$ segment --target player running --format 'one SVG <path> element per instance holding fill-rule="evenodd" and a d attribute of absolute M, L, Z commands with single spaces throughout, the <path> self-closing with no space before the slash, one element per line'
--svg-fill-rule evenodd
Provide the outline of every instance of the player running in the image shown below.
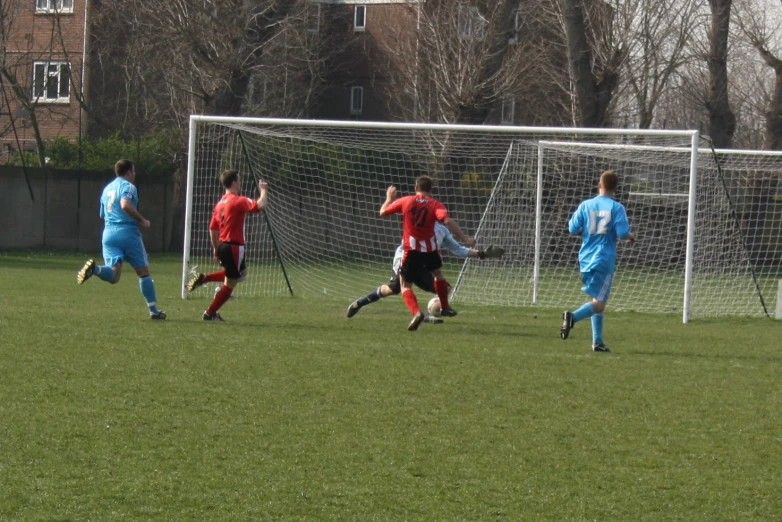
<path fill-rule="evenodd" d="M 563 312 L 563 323 L 560 330 L 561 339 L 567 339 L 570 331 L 577 322 L 591 317 L 592 335 L 592 349 L 596 352 L 609 352 L 603 341 L 603 314 L 611 288 L 616 262 L 616 245 L 618 239 L 624 239 L 632 243 L 636 238 L 630 231 L 630 225 L 624 206 L 613 199 L 618 183 L 618 175 L 612 170 L 602 172 L 598 185 L 599 195 L 584 201 L 580 204 L 568 223 L 569 233 L 581 235 L 582 243 L 579 253 L 580 272 L 584 284 L 582 291 L 593 297 L 591 301 L 584 304 L 574 312 L 567 311 Z"/>
<path fill-rule="evenodd" d="M 442 316 L 452 317 L 458 314 L 448 305 L 448 284 L 441 270 L 442 262 L 438 249 L 434 227 L 435 221 L 441 221 L 463 244 L 473 247 L 476 243 L 475 239 L 467 237 L 461 230 L 456 222 L 450 218 L 444 205 L 432 197 L 432 179 L 426 176 L 421 176 L 416 181 L 415 194 L 397 199 L 397 189 L 393 186 L 388 187 L 385 201 L 380 209 L 380 215 L 385 216 L 398 213 L 403 215 L 403 254 L 399 270 L 402 298 L 414 317 L 407 328 L 411 331 L 417 330 L 425 316 L 420 310 L 417 299 L 412 289 L 413 280 L 420 271 L 430 272 L 434 278 L 434 289 L 441 302 Z"/>
<path fill-rule="evenodd" d="M 139 227 L 148 229 L 152 225 L 138 212 L 138 193 L 134 182 L 136 177 L 135 168 L 132 161 L 121 159 L 115 165 L 116 178 L 105 187 L 100 198 L 100 215 L 104 222 L 102 240 L 103 256 L 105 265 L 98 266 L 93 259 L 88 260 L 77 275 L 77 283 L 81 284 L 94 275 L 107 282 L 115 285 L 120 280 L 123 261 L 127 261 L 134 269 L 139 279 L 140 291 L 146 302 L 151 320 L 166 320 L 166 313 L 157 307 L 155 286 L 149 272 L 148 259 Z"/>
<path fill-rule="evenodd" d="M 218 311 L 229 299 L 235 287 L 246 278 L 244 225 L 246 213 L 258 213 L 266 208 L 268 189 L 268 183 L 263 180 L 258 181 L 259 198 L 255 200 L 239 195 L 241 185 L 238 170 L 227 170 L 221 174 L 220 179 L 226 193 L 215 206 L 209 227 L 215 257 L 224 269 L 207 274 L 200 273 L 193 276 L 186 286 L 189 293 L 206 283 L 224 281 L 211 304 L 204 313 L 202 319 L 208 321 L 224 321 Z"/>
<path fill-rule="evenodd" d="M 441 222 L 435 221 L 435 233 L 438 250 L 446 250 L 458 257 L 470 257 L 483 259 L 503 257 L 505 251 L 498 247 L 490 246 L 484 250 L 464 247 L 455 240 L 451 232 Z M 400 244 L 396 250 L 392 266 L 393 274 L 388 284 L 381 285 L 373 292 L 354 301 L 347 310 L 346 317 L 350 318 L 357 314 L 362 307 L 391 295 L 398 295 L 401 290 L 399 271 L 404 251 L 404 244 Z M 411 278 L 411 282 L 426 292 L 435 293 L 434 284 L 434 278 L 431 272 L 422 269 Z M 424 322 L 437 324 L 444 322 L 440 318 L 425 314 Z"/>

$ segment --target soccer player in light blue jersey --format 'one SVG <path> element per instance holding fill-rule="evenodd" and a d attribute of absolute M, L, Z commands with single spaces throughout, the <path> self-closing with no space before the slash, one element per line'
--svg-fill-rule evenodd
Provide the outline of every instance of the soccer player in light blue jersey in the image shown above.
<path fill-rule="evenodd" d="M 142 216 L 138 210 L 138 194 L 134 183 L 136 175 L 133 163 L 124 159 L 118 161 L 115 165 L 116 178 L 104 188 L 100 201 L 100 215 L 104 222 L 104 229 L 102 239 L 104 265 L 99 266 L 90 258 L 77 275 L 77 282 L 81 284 L 94 275 L 106 282 L 114 284 L 120 280 L 123 261 L 128 262 L 134 269 L 139 278 L 140 291 L 147 305 L 151 320 L 166 320 L 166 313 L 157 307 L 155 287 L 149 272 L 147 255 L 142 238 L 140 228 L 150 228 L 150 222 Z"/>
<path fill-rule="evenodd" d="M 439 250 L 446 250 L 457 257 L 494 258 L 502 257 L 504 250 L 498 247 L 491 246 L 484 250 L 480 250 L 466 247 L 457 242 L 448 228 L 438 221 L 434 228 L 437 245 Z M 404 247 L 401 243 L 395 253 L 392 265 L 393 274 L 388 284 L 381 285 L 375 291 L 354 301 L 347 310 L 346 317 L 351 318 L 363 307 L 391 295 L 398 295 L 401 291 L 399 272 L 404 252 Z M 436 293 L 434 287 L 434 278 L 430 272 L 421 270 L 410 281 L 423 290 L 432 293 Z M 442 319 L 427 315 L 423 321 L 430 323 L 443 323 Z"/>
<path fill-rule="evenodd" d="M 616 262 L 616 244 L 620 238 L 634 243 L 635 237 L 630 231 L 630 226 L 624 206 L 613 199 L 618 183 L 618 176 L 612 169 L 602 173 L 598 185 L 599 195 L 584 201 L 580 204 L 568 223 L 569 233 L 581 235 L 582 243 L 579 253 L 579 264 L 583 285 L 582 290 L 593 299 L 573 312 L 567 311 L 563 312 L 563 323 L 560 330 L 561 339 L 566 339 L 577 321 L 591 318 L 592 334 L 592 349 L 596 352 L 610 352 L 603 340 L 603 313 L 610 293 Z"/>

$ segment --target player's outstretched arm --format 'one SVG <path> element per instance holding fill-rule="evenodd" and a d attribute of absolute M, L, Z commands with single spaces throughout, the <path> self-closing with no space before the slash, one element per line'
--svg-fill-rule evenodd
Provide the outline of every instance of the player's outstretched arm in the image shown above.
<path fill-rule="evenodd" d="M 397 190 L 395 186 L 388 186 L 386 193 L 386 199 L 381 207 L 379 212 L 381 216 L 385 216 L 387 208 L 393 203 L 397 196 Z"/>
<path fill-rule="evenodd" d="M 476 245 L 476 239 L 467 237 L 462 231 L 457 223 L 450 217 L 446 217 L 442 222 L 453 234 L 460 242 L 466 245 L 471 247 Z"/>
<path fill-rule="evenodd" d="M 498 258 L 504 256 L 505 250 L 501 248 L 491 245 L 485 249 L 481 250 L 474 248 L 468 248 L 463 246 L 457 242 L 449 230 L 444 230 L 440 239 L 440 249 L 444 249 L 448 251 L 452 254 L 458 257 L 467 257 L 483 259 L 490 258 Z M 441 226 L 438 221 L 436 228 Z"/>
<path fill-rule="evenodd" d="M 458 257 L 477 257 L 478 253 L 477 249 L 471 249 L 458 243 L 450 231 L 439 222 L 435 224 L 436 233 L 439 237 L 438 242 L 440 250 L 445 250 Z M 444 230 L 437 232 L 442 227 Z"/>

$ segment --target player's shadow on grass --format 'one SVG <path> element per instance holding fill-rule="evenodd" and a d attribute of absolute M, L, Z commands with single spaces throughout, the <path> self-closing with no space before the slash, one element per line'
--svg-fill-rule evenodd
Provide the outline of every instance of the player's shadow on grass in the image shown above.
<path fill-rule="evenodd" d="M 66 272 L 73 272 L 74 276 L 84 264 L 85 261 L 91 258 L 85 256 L 79 257 L 73 256 L 73 263 L 63 263 L 62 257 L 57 257 L 47 258 L 43 256 L 25 257 L 7 257 L 4 255 L 0 255 L 0 269 L 5 268 L 9 269 L 18 268 L 22 268 L 26 270 L 33 269 L 58 270 Z"/>
<path fill-rule="evenodd" d="M 706 353 L 678 352 L 656 351 L 631 351 L 625 355 L 641 355 L 653 357 L 666 357 L 681 358 L 704 359 L 743 360 L 782 363 L 782 356 L 760 355 L 747 354 L 746 352 L 738 353 Z"/>
<path fill-rule="evenodd" d="M 389 322 L 385 319 L 383 328 L 387 331 L 392 331 L 394 335 L 398 334 L 412 337 L 423 334 L 433 334 L 474 335 L 478 337 L 494 336 L 520 338 L 538 337 L 536 332 L 526 332 L 516 324 L 510 323 L 497 323 L 490 326 L 485 325 L 471 325 L 464 323 L 453 324 L 449 325 L 447 320 L 442 324 L 422 324 L 417 332 L 407 332 L 408 321 Z M 292 322 L 271 322 L 267 323 L 261 322 L 230 321 L 231 326 L 263 329 L 267 331 L 271 329 L 279 331 L 311 331 L 321 336 L 326 332 L 339 332 L 341 336 L 347 333 L 358 334 L 377 335 L 377 325 L 375 321 L 366 321 L 362 322 L 354 321 L 348 323 L 339 320 L 320 323 Z"/>
<path fill-rule="evenodd" d="M 307 330 L 318 332 L 331 331 L 345 331 L 344 325 L 341 325 L 335 322 L 321 323 L 296 323 L 276 321 L 263 322 L 263 320 L 253 321 L 248 321 L 234 320 L 227 317 L 224 324 L 232 327 L 253 328 L 263 329 L 267 330 L 272 329 L 285 331 L 290 330 L 298 331 Z"/>
<path fill-rule="evenodd" d="M 515 323 L 492 323 L 491 325 L 483 324 L 457 323 L 454 320 L 450 326 L 448 319 L 444 324 L 438 325 L 422 325 L 433 329 L 444 328 L 450 333 L 463 335 L 465 334 L 485 337 L 486 335 L 518 338 L 519 337 L 539 337 L 538 332 L 525 331 L 523 327 Z"/>

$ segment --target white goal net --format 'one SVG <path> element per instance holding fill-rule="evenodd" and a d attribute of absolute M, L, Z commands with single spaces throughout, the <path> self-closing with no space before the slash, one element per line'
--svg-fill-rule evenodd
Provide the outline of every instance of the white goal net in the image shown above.
<path fill-rule="evenodd" d="M 402 236 L 399 218 L 381 218 L 378 213 L 387 185 L 395 184 L 403 195 L 412 192 L 415 178 L 425 174 L 435 178 L 435 193 L 467 234 L 477 236 L 480 248 L 493 244 L 507 249 L 503 259 L 465 261 L 444 255 L 446 277 L 454 287 L 454 301 L 479 304 L 568 308 L 584 302 L 577 262 L 579 238 L 567 234 L 567 220 L 580 201 L 595 194 L 600 172 L 615 168 L 620 176 L 619 201 L 625 204 L 638 241 L 634 245 L 620 244 L 618 266 L 611 298 L 611 309 L 651 312 L 678 312 L 697 317 L 728 314 L 756 315 L 765 313 L 761 298 L 774 299 L 769 285 L 780 262 L 778 185 L 780 166 L 777 156 L 735 155 L 723 160 L 720 177 L 710 151 L 698 151 L 697 132 L 490 127 L 283 120 L 192 116 L 191 127 L 183 287 L 191 272 L 216 270 L 207 228 L 211 212 L 223 191 L 217 176 L 225 169 L 238 168 L 242 174 L 243 194 L 256 198 L 255 179 L 270 181 L 269 209 L 260 216 L 248 216 L 246 225 L 248 278 L 237 290 L 237 295 L 290 295 L 339 299 L 348 303 L 388 280 L 394 251 Z M 198 289 L 191 297 L 210 297 L 212 288 Z M 699 174 L 696 191 L 689 191 L 693 173 Z"/>

